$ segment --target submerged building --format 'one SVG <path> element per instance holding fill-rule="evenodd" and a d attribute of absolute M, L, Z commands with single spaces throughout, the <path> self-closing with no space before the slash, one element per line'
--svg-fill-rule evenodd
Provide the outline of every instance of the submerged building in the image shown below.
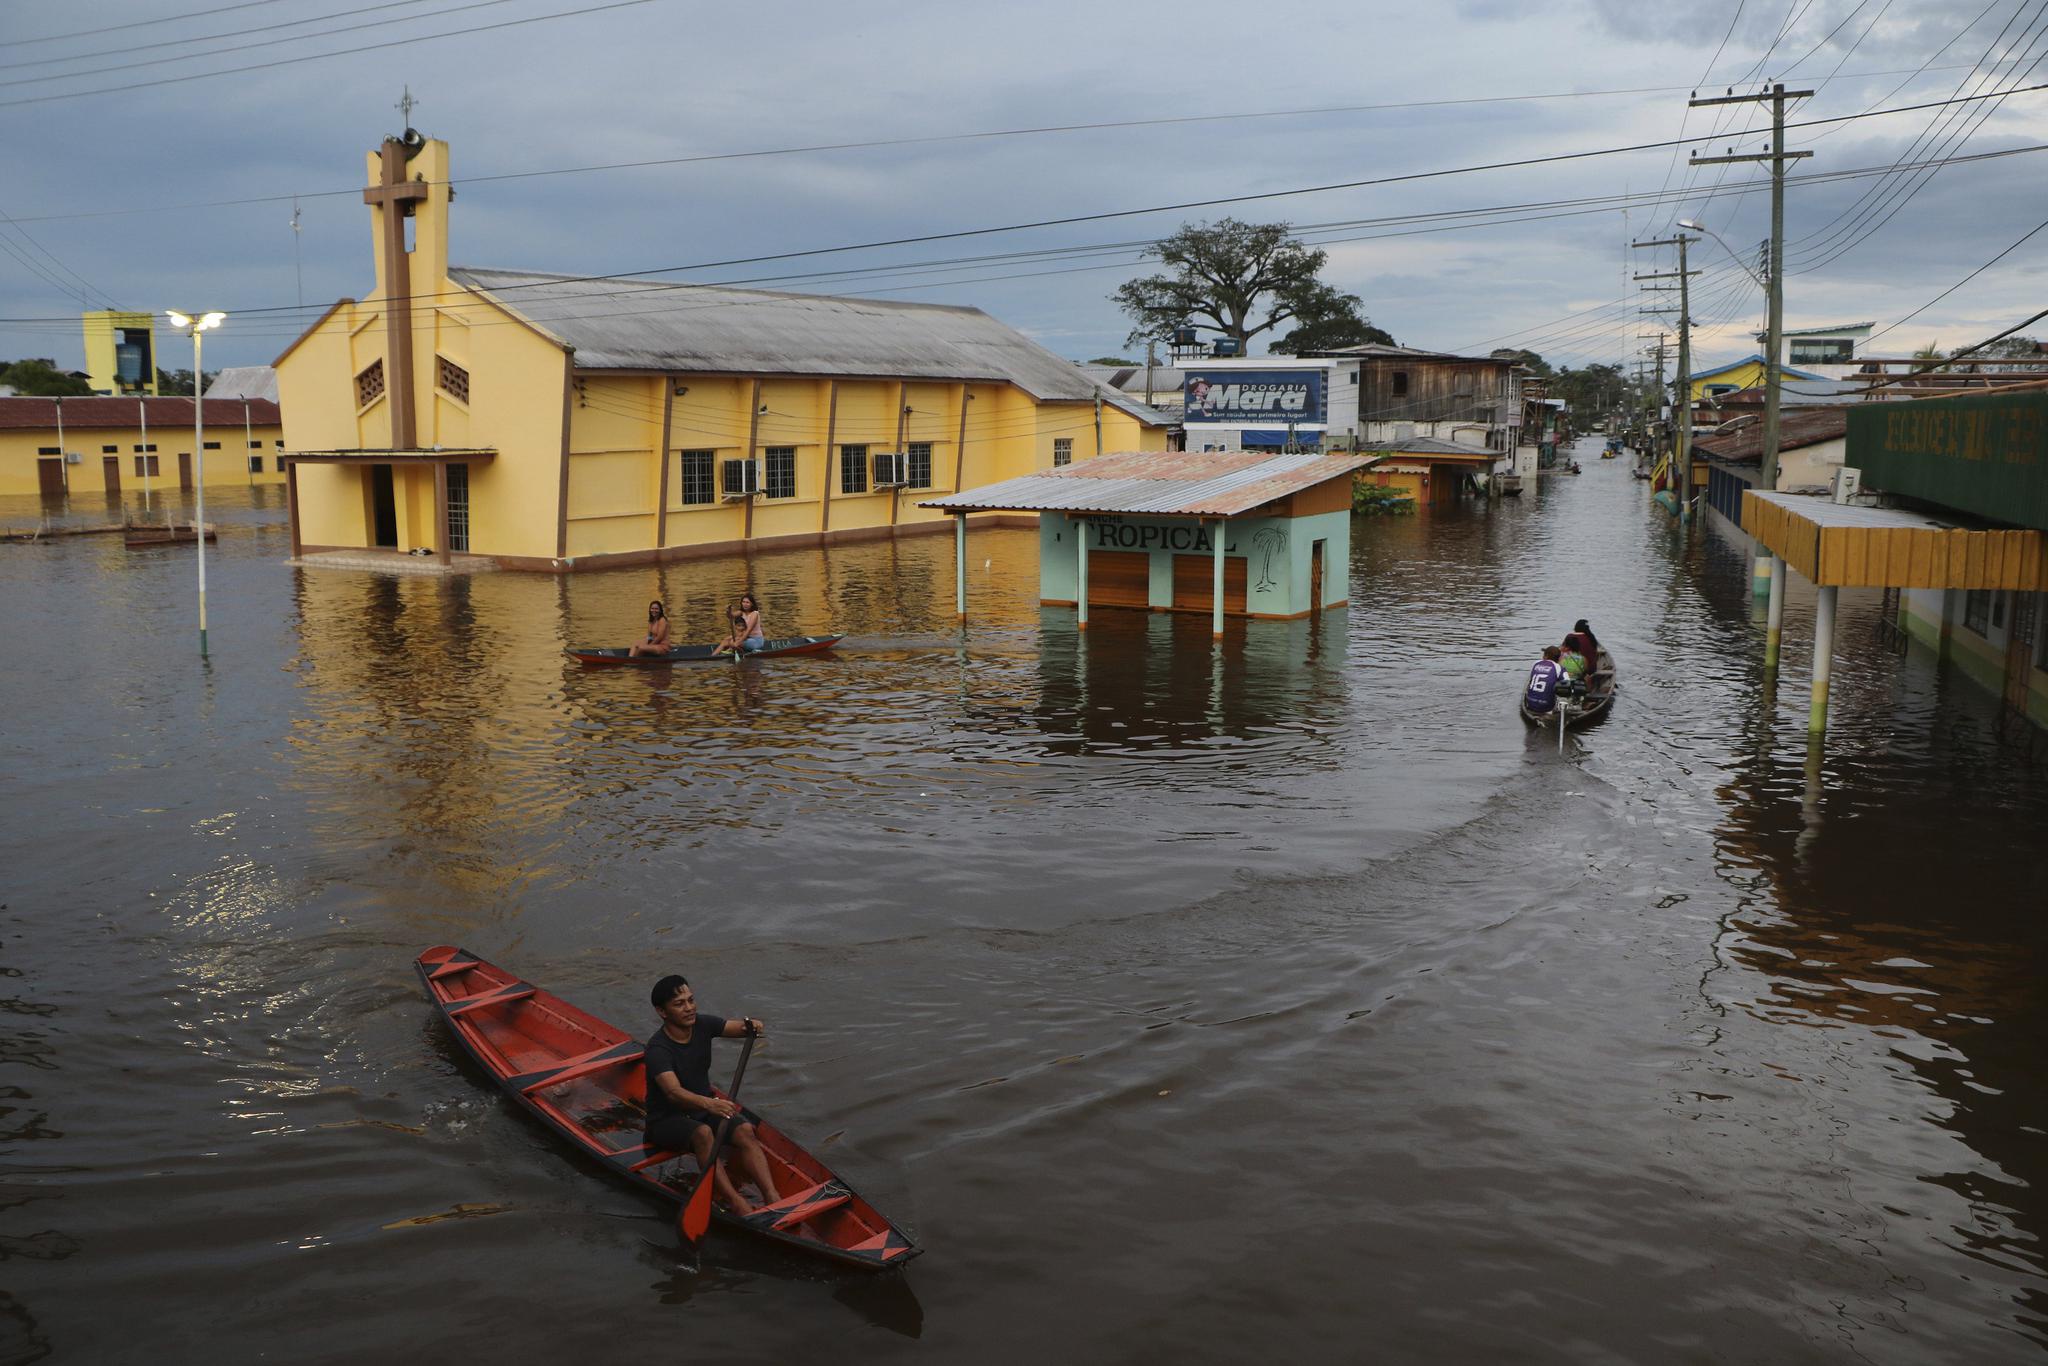
<path fill-rule="evenodd" d="M 0 495 L 38 494 L 53 497 L 192 490 L 202 471 L 207 488 L 284 483 L 284 438 L 277 404 L 262 399 L 203 399 L 203 446 L 195 452 L 193 399 L 181 397 L 13 397 L 0 398 Z"/>
<path fill-rule="evenodd" d="M 378 287 L 334 306 L 274 362 L 287 423 L 294 552 L 431 550 L 441 557 L 485 557 L 503 567 L 555 570 L 946 529 L 944 515 L 918 506 L 922 500 L 1118 450 L 1166 448 L 1166 420 L 978 309 L 573 275 L 449 266 L 449 147 L 409 130 L 368 157 Z"/>

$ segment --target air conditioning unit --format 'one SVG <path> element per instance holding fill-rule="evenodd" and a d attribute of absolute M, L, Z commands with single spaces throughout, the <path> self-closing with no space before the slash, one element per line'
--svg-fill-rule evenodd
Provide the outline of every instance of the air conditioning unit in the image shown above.
<path fill-rule="evenodd" d="M 1832 480 L 1832 501 L 1838 504 L 1845 504 L 1853 502 L 1860 492 L 1861 470 L 1855 467 L 1843 466 L 1834 472 Z"/>
<path fill-rule="evenodd" d="M 872 455 L 873 469 L 873 486 L 876 490 L 907 487 L 907 467 L 905 454 L 898 452 L 877 452 Z"/>
<path fill-rule="evenodd" d="M 721 462 L 721 486 L 724 499 L 731 501 L 745 499 L 759 492 L 759 465 L 757 461 L 742 459 L 731 459 Z"/>
<path fill-rule="evenodd" d="M 68 465 L 78 465 L 82 464 L 83 458 L 81 453 L 68 451 L 64 455 L 64 463 Z"/>

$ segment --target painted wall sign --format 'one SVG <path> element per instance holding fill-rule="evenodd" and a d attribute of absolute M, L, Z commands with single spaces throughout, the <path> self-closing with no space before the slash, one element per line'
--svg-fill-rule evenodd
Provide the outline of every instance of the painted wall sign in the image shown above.
<path fill-rule="evenodd" d="M 1322 370 L 1189 371 L 1185 387 L 1185 418 L 1193 421 L 1283 423 L 1290 419 L 1305 423 L 1324 423 L 1327 415 L 1325 377 Z"/>
<path fill-rule="evenodd" d="M 2048 530 L 2048 393 L 2019 392 L 1956 396 L 1911 402 L 1854 404 L 1847 413 L 1846 464 L 1862 469 L 1866 487 L 1964 511 L 2001 523 Z"/>
<path fill-rule="evenodd" d="M 1191 523 L 1141 524 L 1093 519 L 1088 524 L 1092 532 L 1091 548 L 1110 550 L 1160 550 L 1213 553 L 1213 542 L 1205 526 Z M 1225 553 L 1237 553 L 1235 542 L 1225 541 Z"/>

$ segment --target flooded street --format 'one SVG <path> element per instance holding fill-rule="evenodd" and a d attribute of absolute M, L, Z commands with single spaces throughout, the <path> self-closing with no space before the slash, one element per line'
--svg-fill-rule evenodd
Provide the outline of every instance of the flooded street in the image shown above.
<path fill-rule="evenodd" d="M 1550 476 L 1520 500 L 1354 523 L 1351 606 L 1315 622 L 1238 622 L 1215 651 L 1206 619 L 1101 610 L 1083 640 L 1068 609 L 1038 609 L 1035 532 L 975 533 L 965 644 L 953 626 L 950 536 L 575 575 L 396 576 L 287 568 L 282 489 L 209 495 L 212 666 L 198 661 L 191 548 L 128 552 L 109 536 L 0 548 L 6 812 L 0 854 L 0 1362 L 417 1360 L 515 1339 L 514 1354 L 683 1350 L 701 1360 L 1166 1361 L 1303 1360 L 1993 1362 L 2048 1348 L 2048 990 L 2048 774 L 1996 738 L 1996 698 L 1878 644 L 1878 594 L 1844 590 L 1829 744 L 1810 757 L 1804 730 L 1811 589 L 1788 593 L 1785 679 L 1767 686 L 1746 558 L 1703 527 L 1683 543 L 1625 469 L 1585 444 L 1583 477 Z M 767 1019 L 747 1097 L 913 1229 L 928 1251 L 901 1276 L 863 1282 L 720 1238 L 702 1275 L 682 1271 L 667 1215 L 566 1157 L 459 1057 L 417 984 L 415 954 L 457 943 L 640 1035 L 654 978 L 684 971 L 709 1010 Z M 627 643 L 652 595 L 700 636 L 749 581 L 775 634 L 849 632 L 836 655 L 675 670 L 582 670 L 563 646 Z M 1586 615 L 1621 669 L 1613 714 L 1558 747 L 1526 731 L 1513 704 L 1530 659 Z M 0 524 L 32 523 L 35 499 L 9 499 Z"/>

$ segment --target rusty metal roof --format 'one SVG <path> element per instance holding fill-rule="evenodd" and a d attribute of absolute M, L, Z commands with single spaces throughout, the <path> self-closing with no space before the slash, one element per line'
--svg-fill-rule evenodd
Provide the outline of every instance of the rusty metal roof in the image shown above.
<path fill-rule="evenodd" d="M 124 430 L 141 426 L 144 400 L 134 397 L 96 396 L 65 396 L 62 401 L 62 420 L 67 429 Z M 58 399 L 45 396 L 0 397 L 0 430 L 55 430 L 59 420 Z M 193 399 L 180 396 L 151 396 L 146 399 L 148 420 L 153 427 L 189 429 L 194 423 Z M 204 400 L 204 421 L 209 427 L 242 426 L 245 418 L 245 400 L 209 397 Z M 247 401 L 246 416 L 252 423 L 275 426 L 282 420 L 277 403 L 253 397 Z"/>
<path fill-rule="evenodd" d="M 1055 511 L 1081 513 L 1227 517 L 1240 515 L 1269 502 L 1352 473 L 1368 463 L 1369 457 L 1351 454 L 1226 452 L 1112 452 L 1052 471 L 1019 477 L 919 504 L 945 511 Z"/>

